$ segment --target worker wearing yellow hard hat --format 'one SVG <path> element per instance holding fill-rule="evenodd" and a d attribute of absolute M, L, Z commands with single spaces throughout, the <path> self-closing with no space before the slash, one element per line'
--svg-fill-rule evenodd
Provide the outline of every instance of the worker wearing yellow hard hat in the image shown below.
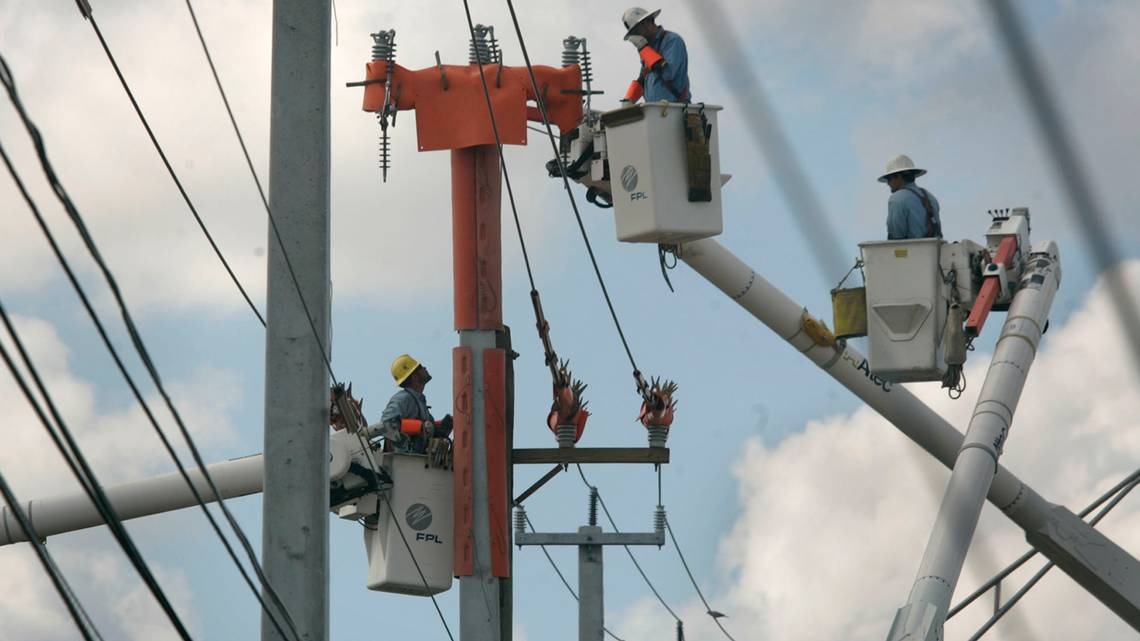
<path fill-rule="evenodd" d="M 422 454 L 426 452 L 429 439 L 447 437 L 452 429 L 452 418 L 450 414 L 437 422 L 432 415 L 423 390 L 432 378 L 427 368 L 408 354 L 401 354 L 392 363 L 390 369 L 395 384 L 400 388 L 390 399 L 381 416 L 381 422 L 386 428 L 387 437 L 392 444 L 393 451 Z"/>

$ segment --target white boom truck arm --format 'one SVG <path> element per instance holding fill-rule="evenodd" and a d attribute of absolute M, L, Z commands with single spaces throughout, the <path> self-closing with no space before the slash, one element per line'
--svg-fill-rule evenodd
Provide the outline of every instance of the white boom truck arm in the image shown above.
<path fill-rule="evenodd" d="M 1134 628 L 1140 632 L 1140 561 L 1064 507 L 1050 503 L 997 463 L 1026 376 L 1061 276 L 1057 245 L 1049 241 L 1030 248 L 1028 210 L 998 212 L 987 231 L 987 247 L 967 241 L 950 244 L 930 239 L 863 244 L 865 260 L 874 252 L 898 259 L 926 252 L 932 273 L 913 275 L 930 283 L 900 299 L 890 286 L 877 295 L 868 272 L 868 322 L 872 356 L 899 366 L 882 375 L 868 359 L 829 331 L 826 326 L 710 237 L 721 232 L 720 189 L 728 177 L 720 175 L 715 105 L 654 104 L 629 106 L 587 120 L 568 146 L 571 160 L 589 145 L 594 153 L 573 177 L 613 204 L 618 240 L 671 245 L 682 260 L 954 472 L 909 602 L 898 614 L 888 639 L 932 641 L 939 637 L 949 603 L 985 497 L 1025 531 L 1029 542 Z M 964 361 L 965 344 L 948 351 L 947 344 L 977 335 L 991 309 L 1011 310 L 966 437 L 895 381 L 936 380 L 947 370 L 946 352 L 957 350 Z M 971 313 L 948 322 L 943 298 Z M 691 125 L 695 117 L 704 125 L 704 149 L 695 144 Z M 924 335 L 928 344 L 899 347 L 899 339 Z M 905 279 L 909 265 L 885 267 L 883 273 Z M 693 198 L 694 184 L 712 191 L 708 198 Z M 906 367 L 909 359 L 922 367 Z"/>
<path fill-rule="evenodd" d="M 640 211 L 642 218 L 624 222 L 626 232 L 644 242 L 662 242 L 677 245 L 679 258 L 826 372 L 948 468 L 954 468 L 961 452 L 979 448 L 965 447 L 965 436 L 906 389 L 875 374 L 865 356 L 832 335 L 822 323 L 708 235 L 720 232 L 719 187 L 726 180 L 719 173 L 715 106 L 701 109 L 710 124 L 712 200 L 686 204 L 694 207 Z M 1052 504 L 998 463 L 994 456 L 992 481 L 979 492 L 1026 532 L 1026 540 L 1135 629 L 1140 630 L 1140 561 L 1063 506 Z M 588 126 L 571 145 L 572 153 L 580 141 L 595 141 L 598 149 L 585 174 L 592 186 L 608 196 L 611 165 L 615 165 L 627 195 L 640 194 L 635 202 L 656 206 L 656 196 L 638 170 L 626 172 L 622 163 L 631 154 L 640 154 L 640 163 L 649 162 L 645 149 L 624 148 L 649 138 L 635 135 L 628 144 L 608 135 L 604 118 Z M 367 454 L 351 433 L 337 432 L 330 437 L 330 485 L 346 492 L 343 500 L 330 508 L 343 518 L 383 514 L 371 508 L 370 480 L 351 471 L 352 463 L 369 470 Z M 124 519 L 184 508 L 194 504 L 180 476 L 168 475 L 106 488 L 113 505 Z M 39 533 L 46 537 L 102 523 L 86 496 L 78 494 L 31 501 L 23 506 Z M 224 499 L 261 491 L 261 455 L 209 465 Z M 675 135 L 681 131 L 677 121 L 685 105 L 650 105 L 641 115 L 627 116 L 626 124 L 643 122 Z M 22 540 L 17 523 L 6 506 L 0 513 L 0 546 Z M 655 226 L 669 226 L 676 222 L 668 237 L 652 241 Z M 695 207 L 716 220 L 687 220 Z M 686 177 L 661 174 L 660 180 L 682 184 Z M 618 217 L 623 216 L 620 196 L 615 203 Z M 201 484 L 197 485 L 207 499 L 212 499 Z M 685 164 L 672 161 L 674 170 Z M 190 474 L 200 484 L 196 471 Z"/>

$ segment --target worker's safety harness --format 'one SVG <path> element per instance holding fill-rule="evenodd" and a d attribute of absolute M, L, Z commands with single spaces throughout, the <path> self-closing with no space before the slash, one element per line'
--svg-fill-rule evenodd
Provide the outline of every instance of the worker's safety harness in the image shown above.
<path fill-rule="evenodd" d="M 940 224 L 935 214 L 933 206 L 925 189 L 911 184 L 904 188 L 916 195 L 920 200 L 927 215 L 927 224 L 925 237 L 930 238 L 942 238 L 942 232 Z"/>

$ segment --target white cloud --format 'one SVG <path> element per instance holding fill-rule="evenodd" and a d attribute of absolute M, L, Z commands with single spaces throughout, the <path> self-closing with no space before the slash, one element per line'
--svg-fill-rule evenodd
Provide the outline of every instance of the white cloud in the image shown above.
<path fill-rule="evenodd" d="M 168 471 L 173 467 L 141 411 L 131 407 L 100 409 L 94 384 L 74 374 L 68 349 L 49 322 L 41 319 L 17 317 L 13 321 L 40 374 L 100 480 L 106 485 Z M 103 531 L 96 531 L 50 540 L 49 548 L 106 638 L 141 640 L 173 638 L 173 629 L 122 554 Z M 0 423 L 5 426 L 5 446 L 0 449 L 0 468 L 21 501 L 75 491 L 79 488 L 11 377 L 0 375 Z M 0 572 L 10 589 L 0 590 L 0 638 L 39 641 L 74 637 L 73 623 L 27 544 L 0 547 Z M 232 441 L 235 431 L 228 418 L 241 396 L 241 381 L 228 371 L 203 367 L 186 380 L 170 381 L 167 388 L 199 447 L 206 451 Z M 149 564 L 187 625 L 195 626 L 194 600 L 183 572 Z M 146 399 L 188 466 L 192 467 L 170 418 L 154 393 Z M 8 351 L 15 351 L 5 335 L 2 342 Z"/>
<path fill-rule="evenodd" d="M 740 639 L 882 639 L 912 584 L 948 474 L 872 411 L 863 408 L 851 414 L 811 421 L 803 431 L 768 449 L 754 438 L 733 469 L 738 482 L 740 516 L 720 546 L 718 575 L 725 588 L 711 598 L 713 606 L 732 615 L 724 623 Z M 1102 284 L 1095 287 L 1085 304 L 1063 327 L 1054 324 L 1033 367 L 1017 413 L 1003 463 L 1049 499 L 1079 509 L 1137 467 L 1140 456 L 1140 382 Z M 1056 569 L 987 637 L 997 640 L 1078 640 L 1128 637 L 1131 629 Z M 957 592 L 959 599 L 1027 548 L 1022 532 L 987 505 Z M 950 401 L 935 384 L 915 386 L 913 391 L 955 425 L 965 428 L 988 364 L 987 354 L 976 354 L 968 370 L 972 389 L 960 401 Z M 614 621 L 617 632 L 633 639 L 665 638 L 671 628 L 651 601 L 643 600 Z M 1140 555 L 1140 496 L 1124 500 L 1101 526 L 1122 547 Z M 947 638 L 966 638 L 987 616 L 991 595 L 948 623 Z M 714 638 L 718 634 L 696 603 L 683 607 L 692 638 Z M 1004 583 L 1007 598 L 1043 561 L 1032 562 Z M 1140 290 L 1140 260 L 1126 266 L 1135 292 Z M 937 492 L 927 489 L 933 477 Z"/>

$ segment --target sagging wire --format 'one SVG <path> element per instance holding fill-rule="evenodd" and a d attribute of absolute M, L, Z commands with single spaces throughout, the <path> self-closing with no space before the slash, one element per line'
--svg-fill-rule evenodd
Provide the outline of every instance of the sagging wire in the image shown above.
<path fill-rule="evenodd" d="M 113 536 L 183 641 L 192 641 L 189 633 L 154 575 L 126 530 L 69 429 L 59 412 L 2 304 L 0 304 L 0 317 L 29 374 L 32 378 L 43 401 L 55 422 L 55 429 L 6 347 L 0 341 L 0 355 L 27 401 L 82 488 L 109 527 Z M 6 165 L 9 159 L 3 154 Z"/>
<path fill-rule="evenodd" d="M 1004 604 L 970 637 L 968 641 L 977 641 L 987 632 L 1027 594 L 1055 565 L 1054 561 L 1050 561 L 1041 568 Z M 1125 487 L 1089 522 L 1094 526 L 1122 501 L 1140 482 L 1140 478 L 1134 480 Z"/>
<path fill-rule="evenodd" d="M 1121 255 L 1109 229 L 1107 214 L 1101 205 L 1048 81 L 1047 74 L 1015 8 L 1009 0 L 988 0 L 982 3 L 990 8 L 991 21 L 999 41 L 1005 48 L 1025 102 L 1025 107 L 1033 116 L 1039 135 L 1048 150 L 1053 169 L 1064 185 L 1070 206 L 1067 210 L 1084 237 L 1088 255 L 1094 262 L 1110 293 L 1109 299 L 1124 329 L 1123 336 L 1130 348 L 1134 367 L 1140 372 L 1140 313 L 1133 290 L 1128 287 L 1120 267 Z"/>
<path fill-rule="evenodd" d="M 123 297 L 117 281 L 99 251 L 82 216 L 59 179 L 48 157 L 44 140 L 22 104 L 7 62 L 0 55 L 0 78 L 33 143 L 42 169 L 57 199 L 61 203 L 103 276 L 118 308 L 132 345 L 174 420 L 191 456 L 248 557 L 255 572 L 289 626 L 295 630 L 291 617 L 265 577 L 253 549 L 239 524 L 228 509 L 190 433 L 164 386 Z M 115 348 L 103 324 L 38 208 L 23 184 L 6 153 L 0 148 L 0 154 L 59 262 L 117 367 L 211 525 L 242 575 L 271 620 L 275 620 L 261 594 L 252 583 L 188 473 Z"/>
<path fill-rule="evenodd" d="M 549 334 L 550 328 L 543 311 L 540 295 L 537 289 L 507 168 L 503 146 L 493 107 L 489 86 L 484 70 L 484 56 L 480 53 L 485 51 L 498 63 L 500 74 L 502 69 L 502 53 L 491 31 L 491 41 L 490 45 L 477 35 L 477 28 L 472 17 L 468 0 L 462 0 L 471 39 L 471 60 L 478 66 L 481 83 L 495 141 L 501 169 L 530 287 L 530 294 L 534 311 L 537 331 L 544 350 L 544 363 L 551 373 L 553 404 L 548 421 L 563 418 L 565 422 L 581 423 L 584 428 L 585 417 L 578 413 L 586 408 L 581 396 L 587 386 L 580 381 L 574 380 L 570 372 L 568 361 L 560 361 L 555 351 Z M 556 431 L 557 425 L 552 425 L 551 429 Z M 574 440 L 580 437 L 580 429 Z"/>
<path fill-rule="evenodd" d="M 571 586 L 563 573 L 551 556 L 545 545 L 539 545 L 540 548 L 551 566 L 569 593 L 575 601 L 579 601 L 579 596 L 572 586 Z M 625 641 L 609 629 L 603 623 L 603 631 L 615 641 Z M 536 533 L 536 530 L 528 515 L 525 517 L 526 523 L 532 533 Z"/>
<path fill-rule="evenodd" d="M 660 593 L 644 571 L 629 547 L 626 545 L 622 545 L 643 580 L 660 603 L 669 614 L 674 618 L 676 622 L 681 623 L 682 620 L 663 598 Z M 585 476 L 581 464 L 576 464 L 577 469 L 583 483 L 592 493 L 597 492 L 598 501 L 602 508 L 604 514 L 615 532 L 621 532 L 618 527 L 596 486 L 592 485 Z"/>
<path fill-rule="evenodd" d="M 578 208 L 552 127 L 543 94 L 538 84 L 514 6 L 513 0 L 506 0 L 507 5 L 528 73 L 536 100 L 561 178 L 596 277 L 623 347 L 633 370 L 633 375 L 638 393 L 647 400 L 649 386 L 637 365 L 611 299 Z M 464 0 L 465 8 L 468 0 Z"/>
<path fill-rule="evenodd" d="M 265 327 L 266 321 L 243 286 L 220 249 L 189 196 L 149 123 L 107 44 L 90 11 L 90 7 L 81 4 L 80 8 L 86 18 L 91 24 L 134 110 L 167 171 L 198 226 L 234 284 L 247 304 L 262 326 Z"/>
<path fill-rule="evenodd" d="M 1039 553 L 1037 549 L 1033 548 L 997 573 L 976 590 L 949 610 L 947 619 L 951 618 L 968 606 L 990 589 L 995 586 Z M 1130 491 L 1135 484 L 1140 483 L 1140 470 L 1136 470 L 1098 498 L 1077 514 L 1082 519 L 1106 502 L 1114 497 L 1118 497 L 1108 509 L 1114 508 L 1123 497 L 1121 495 L 1125 490 Z M 1098 516 L 1097 521 L 1104 517 Z"/>
<path fill-rule="evenodd" d="M 3 474 L 0 472 L 0 494 L 8 505 L 27 541 L 33 549 L 39 561 L 68 610 L 85 641 L 103 641 L 102 636 L 50 554 L 47 550 L 44 538 L 37 533 L 28 515 L 22 507 Z"/>

